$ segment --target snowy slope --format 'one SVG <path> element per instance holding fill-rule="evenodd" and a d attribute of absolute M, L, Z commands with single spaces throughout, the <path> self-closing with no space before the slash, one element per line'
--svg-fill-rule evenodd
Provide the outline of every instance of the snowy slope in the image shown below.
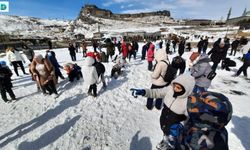
<path fill-rule="evenodd" d="M 0 31 L 4 33 L 7 33 L 13 35 L 22 35 L 26 37 L 32 36 L 32 37 L 36 36 L 47 37 L 56 37 L 59 36 L 54 34 L 58 34 L 60 28 L 64 29 L 65 28 L 67 27 L 69 22 L 67 21 L 58 20 L 52 19 L 42 19 L 30 17 L 17 16 L 5 15 L 0 14 L 0 21 L 1 19 L 0 26 Z"/>
<path fill-rule="evenodd" d="M 150 73 L 147 69 L 147 61 L 132 60 L 126 68 L 124 74 L 116 80 L 109 78 L 113 63 L 105 63 L 106 69 L 106 81 L 109 83 L 106 91 L 101 90 L 101 84 L 98 85 L 99 96 L 95 99 L 86 95 L 88 86 L 83 79 L 77 83 L 69 83 L 65 80 L 59 80 L 58 89 L 60 97 L 55 99 L 49 96 L 44 96 L 40 93 L 36 93 L 36 86 L 29 76 L 17 77 L 13 77 L 14 92 L 19 99 L 15 102 L 9 103 L 0 102 L 0 149 L 13 150 L 17 149 L 22 150 L 36 149 L 59 150 L 69 150 L 67 149 L 82 150 L 148 150 L 155 149 L 156 144 L 160 141 L 162 137 L 159 122 L 160 111 L 156 110 L 148 111 L 145 106 L 146 102 L 146 98 L 140 97 L 136 99 L 132 97 L 129 89 L 133 87 L 142 88 L 149 88 L 151 84 L 150 79 Z M 230 77 L 234 73 L 218 69 L 218 74 L 212 83 L 211 90 L 224 93 L 229 98 L 233 105 L 234 111 L 232 120 L 227 127 L 229 134 L 229 144 L 231 150 L 242 150 L 250 148 L 250 129 L 246 127 L 250 124 L 250 107 L 249 95 L 250 81 L 240 77 Z M 67 49 L 56 49 L 55 52 L 60 65 L 70 61 L 70 57 Z M 82 54 L 77 53 L 77 62 L 82 68 L 84 76 L 89 75 L 85 68 L 83 59 L 81 58 Z M 241 66 L 242 63 L 236 60 L 238 64 L 234 71 Z M 183 57 L 188 58 L 191 53 L 185 53 Z M 240 91 L 244 95 L 238 95 L 234 92 Z M 174 57 L 176 55 L 171 55 L 170 58 Z M 38 52 L 44 54 L 44 51 Z"/>

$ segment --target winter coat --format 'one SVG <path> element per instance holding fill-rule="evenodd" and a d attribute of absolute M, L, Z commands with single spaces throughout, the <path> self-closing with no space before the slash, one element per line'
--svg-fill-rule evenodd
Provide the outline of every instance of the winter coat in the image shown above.
<path fill-rule="evenodd" d="M 220 46 L 216 46 L 212 48 L 208 53 L 209 56 L 211 53 L 211 58 L 210 56 L 211 61 L 215 63 L 219 63 L 221 60 L 226 58 L 227 50 L 228 49 L 225 45 L 223 48 L 218 47 Z"/>
<path fill-rule="evenodd" d="M 15 51 L 8 51 L 6 54 L 7 58 L 9 62 L 9 63 L 17 61 L 24 61 L 24 59 L 20 53 L 18 51 L 14 50 Z"/>
<path fill-rule="evenodd" d="M 231 45 L 232 49 L 237 49 L 238 46 L 240 42 L 238 41 L 240 40 L 236 40 L 234 41 L 233 41 Z"/>
<path fill-rule="evenodd" d="M 87 57 L 85 61 L 86 66 L 87 64 L 87 68 L 86 72 L 88 72 L 88 74 L 85 78 L 85 80 L 88 85 L 97 84 L 99 80 L 98 78 L 98 74 L 95 66 L 93 66 L 95 62 L 95 60 L 91 57 Z"/>
<path fill-rule="evenodd" d="M 68 49 L 70 53 L 70 55 L 75 55 L 76 53 L 76 49 L 73 45 L 68 48 Z"/>
<path fill-rule="evenodd" d="M 61 74 L 60 69 L 61 68 L 63 67 L 61 66 L 60 66 L 55 56 L 55 52 L 53 51 L 49 51 L 47 55 L 46 56 L 46 57 L 51 63 L 55 70 L 55 74 Z"/>
<path fill-rule="evenodd" d="M 36 66 L 39 64 L 35 61 L 32 61 L 30 68 L 30 71 L 33 73 L 31 74 L 35 74 L 38 75 L 40 84 L 42 85 L 40 86 L 44 86 L 49 80 L 53 80 L 55 83 L 55 75 L 54 68 L 50 61 L 48 59 L 44 58 L 42 59 L 42 63 L 40 63 L 44 65 L 44 69 L 45 75 L 41 75 L 36 68 Z"/>
<path fill-rule="evenodd" d="M 121 46 L 122 50 L 122 54 L 123 58 L 126 58 L 128 55 L 128 50 L 125 42 L 123 42 Z"/>
<path fill-rule="evenodd" d="M 23 52 L 29 60 L 32 59 L 33 59 L 34 55 L 34 51 L 32 49 L 28 48 L 23 48 L 22 50 Z"/>
<path fill-rule="evenodd" d="M 195 85 L 199 86 L 200 87 L 209 88 L 211 84 L 211 80 L 208 79 L 207 76 L 211 71 L 212 69 L 211 70 L 211 65 L 209 64 L 210 60 L 206 54 L 204 54 L 200 56 L 198 60 L 193 66 L 190 71 L 192 76 L 195 78 Z"/>
<path fill-rule="evenodd" d="M 195 84 L 195 81 L 193 77 L 187 74 L 184 74 L 177 77 L 177 78 L 173 80 L 169 86 L 159 89 L 145 89 L 146 93 L 145 92 L 145 97 L 154 98 L 163 98 L 164 104 L 172 111 L 177 114 L 183 114 L 187 116 L 188 116 L 187 109 L 187 100 L 189 95 L 191 95 Z M 173 97 L 174 93 L 173 87 L 173 83 L 177 83 L 181 85 L 185 88 L 185 92 L 184 94 L 177 97 L 178 98 Z"/>
<path fill-rule="evenodd" d="M 0 67 L 0 90 L 2 90 L 6 88 L 7 87 L 12 87 L 11 79 L 12 73 L 10 69 L 6 66 L 2 67 L 1 65 Z"/>
<path fill-rule="evenodd" d="M 133 42 L 133 45 L 132 46 L 134 51 L 138 51 L 139 47 L 138 43 L 137 42 Z"/>
<path fill-rule="evenodd" d="M 115 47 L 113 43 L 111 42 L 109 42 L 105 45 L 107 45 L 107 55 L 109 55 L 113 56 L 115 53 Z"/>
<path fill-rule="evenodd" d="M 147 52 L 147 59 L 150 63 L 151 62 L 154 60 L 154 51 L 155 47 L 154 44 L 151 43 Z"/>
<path fill-rule="evenodd" d="M 203 51 L 206 51 L 209 43 L 208 40 L 209 39 L 205 39 L 204 41 L 203 39 L 203 44 L 204 42 L 203 47 Z"/>
<path fill-rule="evenodd" d="M 250 53 L 249 52 L 243 56 L 244 64 L 248 64 L 246 65 L 250 66 Z"/>
<path fill-rule="evenodd" d="M 151 75 L 152 80 L 152 84 L 159 86 L 165 86 L 167 84 L 164 80 L 163 77 L 165 74 L 167 70 L 168 65 L 164 61 L 168 62 L 168 58 L 165 50 L 161 49 L 157 51 L 155 55 L 155 59 L 157 63 L 155 66 L 153 73 Z"/>
<path fill-rule="evenodd" d="M 99 78 L 100 76 L 100 75 L 105 73 L 105 66 L 100 62 L 95 62 L 94 65 L 96 69 L 98 76 Z"/>

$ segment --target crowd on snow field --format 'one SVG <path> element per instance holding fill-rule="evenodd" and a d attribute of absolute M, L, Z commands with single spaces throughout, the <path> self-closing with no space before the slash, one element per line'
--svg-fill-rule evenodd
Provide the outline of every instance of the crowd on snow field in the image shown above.
<path fill-rule="evenodd" d="M 220 93 L 210 92 L 208 90 L 216 74 L 217 67 L 221 62 L 221 68 L 230 71 L 230 67 L 236 66 L 235 62 L 227 57 L 229 49 L 231 50 L 230 55 L 235 55 L 239 48 L 243 53 L 241 59 L 243 64 L 233 76 L 239 76 L 242 71 L 247 78 L 247 69 L 250 65 L 250 43 L 245 38 L 235 39 L 230 44 L 230 39 L 226 38 L 220 38 L 214 43 L 210 51 L 207 54 L 208 42 L 208 38 L 201 38 L 197 45 L 197 50 L 192 53 L 187 61 L 182 56 L 185 50 L 191 51 L 191 44 L 187 42 L 185 38 L 181 37 L 179 38 L 169 38 L 164 43 L 162 39 L 157 45 L 150 41 L 144 41 L 144 45 L 142 46 L 141 61 L 147 60 L 148 64 L 148 70 L 151 72 L 152 84 L 149 89 L 143 89 L 131 88 L 132 94 L 136 99 L 139 95 L 147 97 L 146 107 L 151 111 L 154 107 L 161 111 L 160 124 L 163 134 L 163 140 L 157 145 L 157 149 L 163 150 L 170 149 L 203 149 L 224 150 L 228 149 L 228 135 L 225 127 L 230 120 L 232 115 L 232 107 L 227 97 Z M 106 52 L 102 51 L 101 46 L 98 42 L 93 40 L 93 51 L 87 50 L 87 44 L 84 40 L 81 45 L 69 43 L 68 51 L 73 63 L 67 63 L 62 66 L 57 61 L 56 54 L 52 49 L 52 45 L 50 44 L 45 56 L 36 53 L 26 45 L 20 50 L 10 47 L 6 48 L 6 56 L 9 63 L 14 69 L 15 74 L 19 77 L 18 68 L 19 66 L 24 74 L 27 74 L 23 68 L 24 59 L 20 53 L 22 51 L 30 62 L 29 66 L 29 70 L 32 80 L 36 82 L 37 89 L 45 95 L 53 95 L 54 99 L 58 97 L 58 93 L 56 87 L 58 83 L 58 78 L 65 79 L 60 69 L 65 70 L 68 76 L 68 81 L 71 82 L 77 81 L 83 78 L 81 67 L 75 63 L 77 54 L 81 46 L 82 56 L 85 57 L 85 62 L 89 76 L 86 76 L 84 81 L 89 85 L 88 94 L 94 97 L 98 96 L 97 89 L 97 84 L 102 83 L 104 89 L 108 86 L 105 81 L 105 67 L 103 63 L 112 60 L 115 64 L 112 68 L 110 75 L 111 78 L 118 78 L 122 73 L 127 61 L 131 61 L 131 57 L 136 60 L 139 46 L 136 40 L 129 42 L 121 41 L 115 42 L 107 40 L 105 46 Z M 13 100 L 17 99 L 12 89 L 12 72 L 5 61 L 0 61 L 0 84 L 1 96 L 4 101 L 8 103 L 7 92 Z M 176 50 L 179 54 L 170 61 L 168 55 L 176 54 Z M 120 55 L 115 55 L 115 46 L 118 50 Z"/>

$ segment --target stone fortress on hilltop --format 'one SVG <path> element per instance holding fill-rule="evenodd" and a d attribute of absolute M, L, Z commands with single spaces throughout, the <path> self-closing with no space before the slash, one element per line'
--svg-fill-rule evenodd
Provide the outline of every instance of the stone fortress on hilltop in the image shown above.
<path fill-rule="evenodd" d="M 115 14 L 110 11 L 111 10 L 101 9 L 99 8 L 95 5 L 85 5 L 81 10 L 78 19 L 82 17 L 80 16 L 89 16 L 89 15 L 102 18 L 113 19 L 120 19 L 131 18 L 135 18 L 151 16 L 165 16 L 170 17 L 170 11 L 166 10 L 153 12 L 142 13 L 130 14 Z"/>

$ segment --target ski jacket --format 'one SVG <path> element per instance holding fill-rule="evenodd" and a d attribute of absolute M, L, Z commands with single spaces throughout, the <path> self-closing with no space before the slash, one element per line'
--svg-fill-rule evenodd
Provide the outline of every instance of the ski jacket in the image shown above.
<path fill-rule="evenodd" d="M 191 75 L 184 74 L 177 77 L 177 78 L 173 80 L 169 86 L 159 89 L 145 89 L 146 93 L 145 92 L 145 97 L 154 98 L 163 98 L 164 104 L 172 111 L 177 114 L 184 114 L 187 116 L 188 116 L 187 109 L 187 102 L 188 96 L 192 94 L 192 90 L 193 90 L 195 84 L 195 80 L 194 79 Z M 185 93 L 182 95 L 175 98 L 174 96 L 173 98 L 174 92 L 173 87 L 173 83 L 177 83 L 181 85 L 185 88 Z"/>
<path fill-rule="evenodd" d="M 149 62 L 154 60 L 154 51 L 155 47 L 154 44 L 151 43 L 147 52 L 147 59 Z"/>
<path fill-rule="evenodd" d="M 209 88 L 211 84 L 211 80 L 208 79 L 207 76 L 211 71 L 212 69 L 211 70 L 211 65 L 209 64 L 210 60 L 206 54 L 202 54 L 199 58 L 197 62 L 194 64 L 193 65 L 193 66 L 190 71 L 192 76 L 195 78 L 195 85 L 199 86 L 200 87 Z"/>
<path fill-rule="evenodd" d="M 128 54 L 128 50 L 125 42 L 123 42 L 121 46 L 122 50 L 122 54 L 123 58 L 126 58 Z"/>
<path fill-rule="evenodd" d="M 157 51 L 155 55 L 155 59 L 157 63 L 155 66 L 153 73 L 151 75 L 152 80 L 152 84 L 159 86 L 164 86 L 168 83 L 164 81 L 163 77 L 165 74 L 167 70 L 168 65 L 164 62 L 168 62 L 168 58 L 165 50 L 161 49 Z"/>
<path fill-rule="evenodd" d="M 87 57 L 85 61 L 86 66 L 87 64 L 87 68 L 86 72 L 88 72 L 88 74 L 85 78 L 85 80 L 88 85 L 97 84 L 99 80 L 98 81 L 98 76 L 96 68 L 94 65 L 95 61 L 92 57 Z"/>

